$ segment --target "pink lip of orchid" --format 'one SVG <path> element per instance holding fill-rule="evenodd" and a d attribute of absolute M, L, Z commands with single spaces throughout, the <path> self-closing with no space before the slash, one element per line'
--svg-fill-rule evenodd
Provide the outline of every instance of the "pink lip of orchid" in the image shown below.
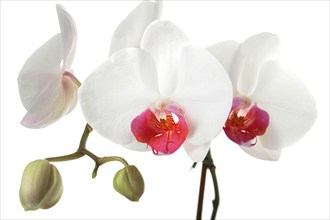
<path fill-rule="evenodd" d="M 56 6 L 61 32 L 50 39 L 29 57 L 23 66 L 19 74 L 18 83 L 21 100 L 27 112 L 21 122 L 22 125 L 29 128 L 43 128 L 53 123 L 73 110 L 77 103 L 77 90 L 81 83 L 75 77 L 70 69 L 74 58 L 76 48 L 77 34 L 75 23 L 72 18 L 64 8 L 58 4 Z"/>
<path fill-rule="evenodd" d="M 145 143 L 152 148 L 154 154 L 171 154 L 175 152 L 184 142 L 188 133 L 188 126 L 186 121 L 180 110 L 175 106 L 169 105 L 161 112 L 157 109 L 155 114 L 149 109 L 148 109 L 134 119 L 131 124 L 131 128 L 132 132 L 136 138 L 136 140 L 142 143 Z M 160 114 L 163 113 L 165 117 L 158 119 L 156 115 L 158 112 Z M 174 116 L 179 119 L 176 123 L 173 117 Z"/>
<path fill-rule="evenodd" d="M 300 139 L 312 126 L 316 118 L 316 107 L 314 99 L 303 82 L 290 72 L 282 67 L 276 59 L 278 48 L 278 40 L 277 36 L 269 33 L 262 33 L 251 37 L 241 44 L 233 41 L 229 41 L 221 42 L 210 47 L 208 49 L 223 65 L 232 80 L 234 92 L 233 106 L 228 118 L 224 126 L 224 131 L 231 140 L 240 145 L 245 152 L 256 158 L 267 160 L 278 160 L 280 156 L 282 148 L 292 145 Z"/>
<path fill-rule="evenodd" d="M 233 101 L 233 105 L 230 113 L 223 129 L 229 139 L 242 146 L 251 147 L 255 146 L 257 142 L 257 136 L 264 135 L 269 124 L 269 117 L 268 113 L 262 110 L 255 105 L 257 104 L 251 105 L 250 100 L 243 97 L 234 97 Z"/>
<path fill-rule="evenodd" d="M 150 147 L 156 155 L 171 154 L 182 146 L 193 161 L 200 161 L 204 158 L 209 148 L 209 142 L 220 133 L 221 129 L 218 125 L 224 123 L 231 107 L 232 93 L 232 88 L 230 80 L 219 62 L 207 50 L 188 45 L 188 39 L 183 32 L 171 22 L 155 20 L 161 14 L 161 1 L 143 1 L 116 29 L 112 40 L 110 52 L 111 56 L 92 73 L 84 82 L 79 92 L 79 100 L 84 115 L 88 123 L 99 133 L 106 138 L 131 150 L 146 151 Z"/>

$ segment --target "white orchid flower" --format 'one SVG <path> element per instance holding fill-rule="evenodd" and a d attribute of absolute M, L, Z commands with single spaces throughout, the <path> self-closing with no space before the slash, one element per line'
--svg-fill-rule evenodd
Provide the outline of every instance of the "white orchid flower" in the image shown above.
<path fill-rule="evenodd" d="M 18 83 L 21 100 L 27 112 L 21 122 L 21 124 L 29 128 L 40 128 L 48 126 L 67 114 L 76 106 L 77 100 L 77 90 L 81 83 L 75 77 L 71 69 L 71 65 L 73 61 L 76 49 L 77 33 L 75 24 L 72 18 L 64 8 L 60 5 L 56 5 L 59 21 L 61 33 L 55 35 L 29 57 L 23 66 L 19 74 Z"/>
<path fill-rule="evenodd" d="M 109 140 L 133 150 L 144 151 L 149 147 L 157 154 L 171 154 L 183 145 L 186 151 L 193 161 L 199 161 L 203 159 L 208 151 L 210 142 L 221 130 L 220 124 L 224 123 L 230 110 L 232 99 L 232 88 L 230 80 L 220 63 L 206 50 L 190 45 L 186 36 L 179 28 L 169 21 L 157 21 L 151 22 L 160 12 L 160 2 L 142 2 L 142 4 L 153 4 L 153 7 L 144 8 L 144 13 L 133 11 L 121 24 L 115 32 L 109 59 L 97 68 L 84 82 L 79 93 L 79 98 L 82 110 L 87 121 L 96 131 Z M 140 27 L 134 31 L 134 40 L 127 41 L 120 41 L 122 33 L 129 38 L 132 27 Z M 134 10 L 142 10 L 141 4 Z M 148 22 L 152 23 L 146 28 Z M 147 18 L 142 17 L 147 14 Z"/>
<path fill-rule="evenodd" d="M 251 37 L 241 44 L 237 42 L 231 41 L 221 42 L 210 47 L 208 49 L 222 64 L 229 74 L 233 84 L 234 96 L 232 110 L 224 127 L 224 131 L 231 140 L 240 145 L 243 150 L 252 156 L 260 159 L 269 160 L 278 160 L 281 153 L 281 149 L 291 145 L 300 139 L 312 126 L 316 118 L 316 107 L 314 99 L 302 81 L 289 71 L 283 68 L 276 59 L 279 44 L 277 36 L 269 33 L 262 33 Z"/>

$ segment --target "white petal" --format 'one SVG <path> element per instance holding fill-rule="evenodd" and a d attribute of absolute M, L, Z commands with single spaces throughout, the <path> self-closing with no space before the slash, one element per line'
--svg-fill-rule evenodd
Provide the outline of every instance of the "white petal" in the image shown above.
<path fill-rule="evenodd" d="M 188 155 L 194 162 L 198 162 L 204 160 L 205 157 L 210 148 L 210 142 L 204 143 L 206 144 L 199 145 L 195 145 L 188 143 L 190 142 L 185 142 L 183 146 Z"/>
<path fill-rule="evenodd" d="M 257 80 L 259 72 L 263 64 L 264 63 L 275 58 L 277 55 L 279 42 L 277 36 L 269 33 L 263 33 L 256 35 L 252 36 L 242 43 L 238 52 L 235 62 L 231 71 L 233 71 L 233 75 L 238 77 L 237 86 L 238 91 L 242 94 L 248 96 L 252 93 L 256 85 Z"/>
<path fill-rule="evenodd" d="M 71 16 L 65 9 L 62 5 L 58 4 L 56 6 L 57 10 L 60 27 L 63 41 L 63 54 L 64 52 L 63 60 L 63 64 L 64 70 L 70 70 L 75 54 L 76 49 L 77 37 L 77 32 L 75 23 L 72 17 Z"/>
<path fill-rule="evenodd" d="M 179 68 L 179 81 L 177 90 L 174 93 L 172 98 L 183 108 L 188 123 L 189 129 L 187 140 L 190 143 L 194 145 L 201 145 L 210 141 L 219 134 L 231 108 L 232 103 L 233 93 L 230 79 L 221 65 L 207 50 L 191 46 L 187 46 L 182 49 Z"/>
<path fill-rule="evenodd" d="M 167 96 L 171 94 L 176 87 L 177 83 L 177 75 L 178 65 L 181 49 L 184 46 L 188 44 L 188 40 L 185 34 L 176 26 L 172 23 L 168 21 L 156 21 L 150 25 L 145 32 L 141 43 L 141 47 L 151 53 L 151 54 L 155 61 L 157 66 L 158 76 L 158 83 L 160 91 L 163 96 Z"/>
<path fill-rule="evenodd" d="M 237 52 L 241 44 L 235 41 L 223 41 L 225 42 L 220 42 L 209 47 L 207 49 L 211 54 L 217 58 L 217 59 L 222 65 L 227 72 L 228 73 L 233 85 L 234 93 L 237 93 L 237 88 L 238 77 L 237 75 L 233 75 L 234 71 L 231 71 L 233 62 L 236 57 Z"/>
<path fill-rule="evenodd" d="M 61 74 L 60 69 L 60 64 L 63 57 L 62 42 L 61 34 L 57 34 L 49 40 L 30 56 L 25 63 L 22 68 L 19 74 L 18 81 L 19 91 L 22 102 L 26 110 L 30 110 L 37 97 L 53 82 L 58 79 L 59 75 Z"/>
<path fill-rule="evenodd" d="M 145 30 L 149 25 L 151 23 L 155 20 L 159 19 L 161 15 L 162 9 L 162 1 L 155 1 L 149 0 L 147 1 L 143 1 L 123 20 L 115 30 L 113 34 L 111 43 L 110 52 L 109 56 L 120 49 L 130 47 L 140 47 L 142 36 Z"/>
<path fill-rule="evenodd" d="M 258 142 L 255 146 L 251 147 L 248 147 L 240 146 L 243 151 L 244 151 L 251 156 L 256 158 L 264 160 L 275 161 L 279 160 L 281 154 L 281 150 L 272 150 L 264 148 L 260 142 Z"/>
<path fill-rule="evenodd" d="M 63 116 L 69 112 L 76 106 L 77 100 L 77 86 L 73 83 L 71 79 L 58 75 L 58 78 L 50 83 L 34 100 L 30 108 L 24 117 L 21 123 L 23 125 L 30 128 L 42 128 L 47 126 L 53 123 Z"/>
<path fill-rule="evenodd" d="M 142 143 L 137 141 L 138 140 L 135 140 L 131 143 L 123 146 L 126 148 L 130 150 L 137 151 L 142 151 L 140 152 L 149 151 L 152 149 L 149 147 L 148 147 L 146 143 Z"/>
<path fill-rule="evenodd" d="M 256 102 L 259 107 L 267 112 L 270 117 L 270 122 L 265 134 L 266 135 L 260 136 L 260 141 L 265 148 L 272 149 L 279 149 L 291 145 L 300 139 L 312 126 L 316 118 L 316 105 L 314 99 L 303 82 L 287 70 L 283 69 L 277 61 L 269 61 L 262 67 L 258 84 L 251 98 Z"/>
<path fill-rule="evenodd" d="M 144 50 L 136 48 L 126 48 L 115 53 L 104 63 L 100 66 L 85 80 L 80 89 L 79 98 L 82 110 L 87 121 L 95 130 L 103 136 L 116 143 L 122 145 L 127 145 L 135 140 L 130 127 L 131 121 L 137 116 L 147 109 L 151 104 L 155 102 L 159 95 L 157 88 L 157 79 L 156 68 L 151 56 Z"/>

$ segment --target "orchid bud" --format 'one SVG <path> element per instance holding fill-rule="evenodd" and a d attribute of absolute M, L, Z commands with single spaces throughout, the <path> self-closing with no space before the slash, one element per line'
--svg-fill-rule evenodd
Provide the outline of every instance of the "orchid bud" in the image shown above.
<path fill-rule="evenodd" d="M 19 194 L 21 203 L 25 210 L 26 211 L 30 210 L 45 209 L 51 208 L 53 206 L 58 202 L 62 195 L 63 190 L 63 186 L 61 176 L 57 168 L 46 160 L 35 160 L 28 164 L 25 169 L 22 178 L 20 190 Z"/>
<path fill-rule="evenodd" d="M 116 191 L 123 195 L 124 196 L 128 199 L 132 201 L 139 201 L 139 199 L 142 195 L 144 191 L 144 181 L 142 176 L 138 169 L 134 166 L 133 165 L 129 165 L 118 171 L 114 177 L 113 181 L 113 185 Z"/>

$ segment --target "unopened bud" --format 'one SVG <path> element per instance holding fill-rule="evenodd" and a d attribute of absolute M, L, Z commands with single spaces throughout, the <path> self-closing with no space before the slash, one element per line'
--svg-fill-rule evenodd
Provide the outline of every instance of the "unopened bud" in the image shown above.
<path fill-rule="evenodd" d="M 19 194 L 21 203 L 26 211 L 30 210 L 45 209 L 51 208 L 53 206 L 59 201 L 62 195 L 63 190 L 63 186 L 61 176 L 57 168 L 46 160 L 35 160 L 27 165 L 24 171 L 22 178 L 20 190 Z"/>
<path fill-rule="evenodd" d="M 113 181 L 113 185 L 116 191 L 123 195 L 124 196 L 128 199 L 132 201 L 139 201 L 139 200 L 142 195 L 144 191 L 144 181 L 142 176 L 138 169 L 134 166 L 133 165 L 129 165 L 118 171 L 114 177 Z"/>

